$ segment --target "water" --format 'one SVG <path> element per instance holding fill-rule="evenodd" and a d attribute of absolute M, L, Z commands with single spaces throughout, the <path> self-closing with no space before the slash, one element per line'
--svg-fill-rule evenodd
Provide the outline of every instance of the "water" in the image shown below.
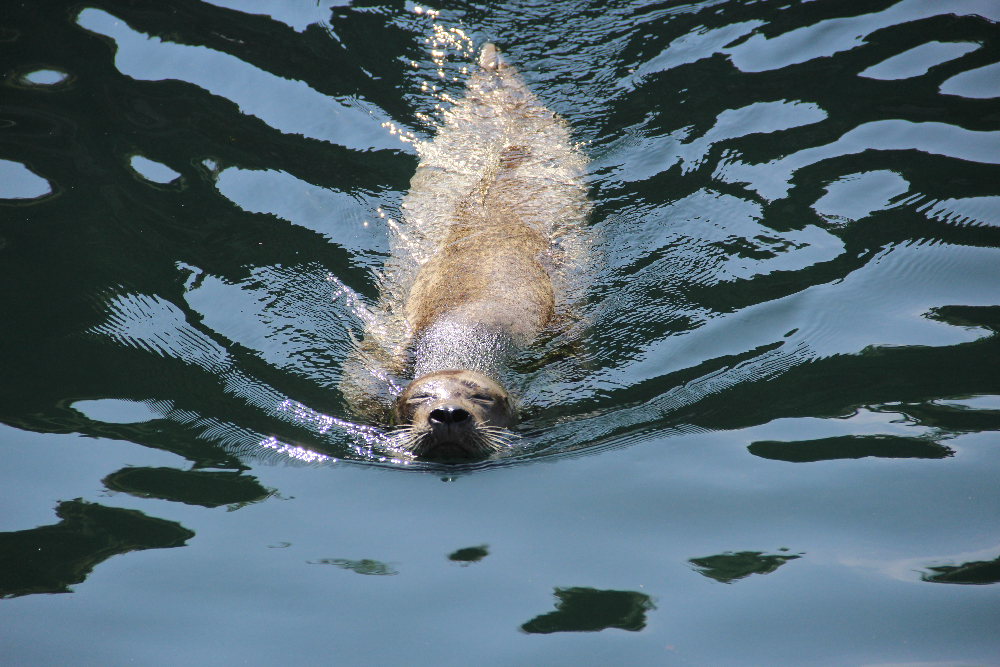
<path fill-rule="evenodd" d="M 0 96 L 0 370 L 0 592 L 0 640 L 4 665 L 179 664 L 811 665 L 998 665 L 1000 350 L 1000 85 L 996 3 L 985 1 L 606 3 L 412 4 L 272 2 L 74 5 L 54 0 L 9 7 L 0 16 L 4 76 Z M 471 45 L 500 45 L 541 101 L 565 118 L 587 156 L 597 265 L 583 306 L 587 328 L 571 346 L 544 339 L 520 361 L 517 391 L 528 407 L 517 454 L 465 467 L 399 461 L 379 447 L 380 430 L 349 411 L 338 388 L 360 304 L 374 305 L 391 232 L 417 161 L 413 143 L 432 139 L 440 109 L 461 96 Z"/>

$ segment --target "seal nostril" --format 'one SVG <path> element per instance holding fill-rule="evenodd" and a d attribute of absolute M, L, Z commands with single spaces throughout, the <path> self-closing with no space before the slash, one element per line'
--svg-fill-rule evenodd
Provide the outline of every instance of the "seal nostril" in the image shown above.
<path fill-rule="evenodd" d="M 429 421 L 436 423 L 445 424 L 456 423 L 456 424 L 465 422 L 470 418 L 471 414 L 463 409 L 450 406 L 442 406 L 431 411 L 429 415 Z"/>
<path fill-rule="evenodd" d="M 448 411 L 439 408 L 432 411 L 429 416 L 429 420 L 436 423 L 451 423 L 451 416 Z"/>

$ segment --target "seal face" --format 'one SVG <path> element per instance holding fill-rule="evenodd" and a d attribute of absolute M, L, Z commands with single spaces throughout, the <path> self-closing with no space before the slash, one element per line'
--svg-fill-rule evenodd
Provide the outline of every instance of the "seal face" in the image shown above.
<path fill-rule="evenodd" d="M 510 441 L 506 431 L 514 424 L 516 417 L 511 398 L 505 389 L 481 373 L 465 370 L 450 369 L 429 373 L 412 381 L 398 397 L 393 408 L 393 421 L 404 426 L 396 432 L 397 446 L 414 456 L 438 459 L 465 459 L 486 456 L 501 450 Z"/>

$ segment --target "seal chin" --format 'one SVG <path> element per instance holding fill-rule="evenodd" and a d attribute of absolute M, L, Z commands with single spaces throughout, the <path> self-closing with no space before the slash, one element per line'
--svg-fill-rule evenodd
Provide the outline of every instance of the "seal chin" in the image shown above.
<path fill-rule="evenodd" d="M 513 435 L 505 429 L 493 427 L 476 426 L 458 434 L 443 434 L 432 429 L 404 426 L 394 434 L 397 448 L 413 457 L 438 461 L 466 461 L 487 458 L 501 452 L 509 446 Z"/>
<path fill-rule="evenodd" d="M 490 451 L 483 451 L 472 443 L 454 440 L 448 441 L 438 441 L 429 437 L 410 453 L 415 457 L 439 460 L 463 460 L 479 458 L 490 454 Z"/>
<path fill-rule="evenodd" d="M 516 420 L 510 395 L 500 385 L 478 372 L 465 370 L 443 370 L 426 374 L 412 381 L 396 399 L 393 412 L 394 422 L 401 427 L 394 436 L 397 448 L 415 457 L 441 460 L 482 458 L 498 453 L 509 445 L 512 435 L 508 430 Z"/>

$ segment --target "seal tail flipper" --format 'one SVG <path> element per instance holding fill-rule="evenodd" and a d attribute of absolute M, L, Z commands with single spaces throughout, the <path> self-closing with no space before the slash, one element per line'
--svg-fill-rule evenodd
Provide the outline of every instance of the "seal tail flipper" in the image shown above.
<path fill-rule="evenodd" d="M 482 48 L 479 59 L 479 64 L 482 69 L 489 71 L 500 71 L 507 68 L 508 64 L 498 49 L 491 43 L 487 43 Z"/>

